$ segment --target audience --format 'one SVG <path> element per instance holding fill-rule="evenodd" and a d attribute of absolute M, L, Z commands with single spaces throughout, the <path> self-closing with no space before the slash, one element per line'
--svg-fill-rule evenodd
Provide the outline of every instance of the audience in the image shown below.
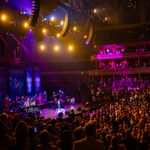
<path fill-rule="evenodd" d="M 149 144 L 150 138 L 150 128 L 149 121 L 150 123 L 149 110 L 149 102 L 150 96 L 148 87 L 141 90 L 123 90 L 114 91 L 109 88 L 109 84 L 105 84 L 105 88 L 101 87 L 89 82 L 87 92 L 91 91 L 90 95 L 96 97 L 96 99 L 88 101 L 88 107 L 90 108 L 87 112 L 83 110 L 81 114 L 77 114 L 73 111 L 69 114 L 67 118 L 63 118 L 63 116 L 59 116 L 56 120 L 51 118 L 46 119 L 35 113 L 24 112 L 20 111 L 12 112 L 4 110 L 2 112 L 0 115 L 0 149 L 3 150 L 51 150 L 51 149 L 56 150 L 99 150 L 149 150 L 150 146 Z"/>
<path fill-rule="evenodd" d="M 103 150 L 105 149 L 104 144 L 103 142 L 96 139 L 96 126 L 92 123 L 90 122 L 86 124 L 85 127 L 85 133 L 86 137 L 84 139 L 74 142 L 73 149 L 74 150 L 85 150 L 83 149 L 88 150 L 93 150 L 91 149 L 98 150 Z"/>

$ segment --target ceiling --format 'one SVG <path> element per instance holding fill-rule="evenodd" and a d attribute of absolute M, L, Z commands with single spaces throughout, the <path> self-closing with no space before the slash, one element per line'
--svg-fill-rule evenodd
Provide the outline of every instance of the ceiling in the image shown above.
<path fill-rule="evenodd" d="M 80 33 L 74 34 L 70 36 L 81 41 L 81 38 L 77 38 L 81 35 L 83 39 L 84 33 L 85 32 L 89 33 L 88 32 L 87 24 L 90 17 L 92 18 L 92 22 L 94 25 L 94 32 L 92 42 L 91 41 L 92 45 L 96 43 L 97 44 L 103 42 L 109 42 L 119 41 L 121 38 L 122 42 L 125 36 L 125 41 L 129 37 L 125 35 L 131 34 L 129 36 L 131 39 L 133 35 L 135 35 L 137 38 L 137 34 L 133 34 L 131 33 L 137 33 L 141 37 L 139 38 L 143 37 L 143 33 L 149 33 L 150 11 L 150 0 L 81 0 L 46 0 L 41 0 L 40 16 L 41 15 L 45 16 L 47 15 L 57 8 L 59 5 L 64 6 L 70 10 L 71 14 L 69 20 L 70 30 L 68 31 L 72 33 L 72 29 L 74 25 L 77 25 L 81 27 Z M 0 4 L 9 3 L 10 3 L 10 9 L 13 5 L 16 9 L 20 2 L 21 7 L 29 1 L 31 2 L 33 0 L 22 0 L 18 3 L 18 0 L 13 0 L 13 4 L 11 0 L 0 0 Z M 97 13 L 93 14 L 93 9 L 95 8 L 97 9 Z M 18 27 L 12 29 L 17 31 L 14 32 L 18 32 Z M 135 23 L 135 27 L 137 26 L 136 30 L 133 31 L 134 25 Z M 23 19 L 19 16 L 17 21 Z M 39 24 L 37 24 L 34 28 L 38 28 Z M 68 34 L 66 38 L 70 39 L 70 37 L 69 38 Z M 19 30 L 20 33 L 24 30 Z M 142 25 L 144 24 L 149 24 L 147 25 Z M 17 5 L 15 6 L 15 2 Z M 1 9 L 2 5 L 0 5 Z M 140 30 L 142 27 L 142 31 Z M 39 35 L 37 31 L 36 33 Z M 150 37 L 145 36 L 148 38 Z"/>

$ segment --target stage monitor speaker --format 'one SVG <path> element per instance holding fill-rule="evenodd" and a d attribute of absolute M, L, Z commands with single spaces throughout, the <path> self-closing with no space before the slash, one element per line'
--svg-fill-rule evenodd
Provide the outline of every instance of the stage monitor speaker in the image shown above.
<path fill-rule="evenodd" d="M 59 117 L 63 117 L 63 112 L 60 112 L 58 115 Z"/>
<path fill-rule="evenodd" d="M 78 107 L 77 110 L 80 111 L 81 111 L 81 107 Z"/>
<path fill-rule="evenodd" d="M 69 109 L 68 112 L 66 109 L 65 114 L 67 115 L 71 114 L 70 113 Z"/>

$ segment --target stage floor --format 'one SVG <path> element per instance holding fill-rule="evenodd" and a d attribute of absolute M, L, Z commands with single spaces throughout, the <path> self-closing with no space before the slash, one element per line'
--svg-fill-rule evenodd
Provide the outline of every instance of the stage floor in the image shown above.
<path fill-rule="evenodd" d="M 75 113 L 76 114 L 80 113 L 82 110 L 86 110 L 85 111 L 89 110 L 89 108 L 84 106 L 82 105 L 84 104 L 77 104 L 73 105 L 67 105 L 63 108 L 59 109 L 55 108 L 44 108 L 40 110 L 38 111 L 40 111 L 40 115 L 44 117 L 45 119 L 49 118 L 56 119 L 57 118 L 59 113 L 62 112 L 63 114 L 63 118 L 66 118 L 67 116 L 65 112 L 67 111 L 67 112 L 73 109 Z M 80 106 L 81 110 L 79 112 L 79 108 Z"/>

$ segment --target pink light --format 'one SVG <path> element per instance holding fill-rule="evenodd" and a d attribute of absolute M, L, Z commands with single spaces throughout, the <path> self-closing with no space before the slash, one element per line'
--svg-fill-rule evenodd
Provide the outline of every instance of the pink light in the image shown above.
<path fill-rule="evenodd" d="M 121 52 L 124 52 L 125 48 L 122 44 L 104 44 L 106 45 L 102 45 L 99 50 L 99 53 L 96 55 L 96 59 L 99 60 L 114 59 L 119 59 L 123 58 L 123 54 L 122 56 Z"/>
<path fill-rule="evenodd" d="M 123 55 L 121 54 L 104 54 L 106 55 L 97 54 L 96 57 L 97 60 L 101 60 L 112 59 L 119 59 L 123 58 Z"/>

